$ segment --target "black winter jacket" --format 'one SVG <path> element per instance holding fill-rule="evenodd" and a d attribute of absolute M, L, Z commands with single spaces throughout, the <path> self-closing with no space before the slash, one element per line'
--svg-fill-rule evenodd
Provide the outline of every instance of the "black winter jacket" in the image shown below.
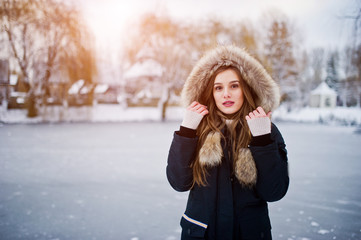
<path fill-rule="evenodd" d="M 221 165 L 208 169 L 209 176 L 207 178 L 208 185 L 204 187 L 196 185 L 192 188 L 193 176 L 190 166 L 195 157 L 198 137 L 188 138 L 180 135 L 175 132 L 168 156 L 168 163 L 166 171 L 169 183 L 177 191 L 190 191 L 185 212 L 181 219 L 182 239 L 186 240 L 197 239 L 219 240 L 246 239 L 271 239 L 271 226 L 268 213 L 267 202 L 277 201 L 286 194 L 289 184 L 287 152 L 283 138 L 276 126 L 272 124 L 270 145 L 262 146 L 249 146 L 257 168 L 257 182 L 253 189 L 242 186 L 232 173 L 232 162 L 227 144 L 222 141 L 223 156 Z"/>

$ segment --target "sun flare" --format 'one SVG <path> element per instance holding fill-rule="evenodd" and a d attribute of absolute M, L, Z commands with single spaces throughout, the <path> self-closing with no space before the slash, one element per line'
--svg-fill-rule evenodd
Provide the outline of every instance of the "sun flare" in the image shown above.
<path fill-rule="evenodd" d="M 104 45 L 111 44 L 116 41 L 119 42 L 119 38 L 124 34 L 124 28 L 132 21 L 141 13 L 143 8 L 140 6 L 139 1 L 134 1 L 130 2 L 110 0 L 108 1 L 93 1 L 92 4 L 88 4 L 84 6 L 84 14 L 86 22 L 94 36 L 98 45 Z"/>

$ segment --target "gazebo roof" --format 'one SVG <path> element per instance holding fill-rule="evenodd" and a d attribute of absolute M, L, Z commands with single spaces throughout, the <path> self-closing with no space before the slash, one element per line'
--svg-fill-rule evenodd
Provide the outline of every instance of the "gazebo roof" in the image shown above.
<path fill-rule="evenodd" d="M 314 95 L 335 95 L 335 96 L 337 95 L 336 91 L 332 89 L 324 82 L 322 82 L 318 87 L 311 91 L 311 94 Z"/>

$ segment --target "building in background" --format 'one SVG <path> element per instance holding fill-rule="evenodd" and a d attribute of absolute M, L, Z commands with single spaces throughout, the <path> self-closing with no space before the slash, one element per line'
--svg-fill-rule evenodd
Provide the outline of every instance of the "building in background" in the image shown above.
<path fill-rule="evenodd" d="M 337 97 L 337 92 L 332 89 L 324 82 L 322 82 L 318 87 L 311 91 L 310 100 L 310 107 L 319 108 L 334 108 L 336 107 Z"/>

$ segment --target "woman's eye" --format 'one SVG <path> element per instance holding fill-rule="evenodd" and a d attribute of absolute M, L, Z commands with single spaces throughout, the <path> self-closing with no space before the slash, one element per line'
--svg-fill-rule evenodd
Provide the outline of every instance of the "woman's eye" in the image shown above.
<path fill-rule="evenodd" d="M 214 88 L 216 89 L 214 90 L 218 91 L 222 90 L 222 87 L 218 86 Z"/>
<path fill-rule="evenodd" d="M 234 88 L 238 88 L 240 86 L 238 84 L 234 84 L 230 87 Z"/>

